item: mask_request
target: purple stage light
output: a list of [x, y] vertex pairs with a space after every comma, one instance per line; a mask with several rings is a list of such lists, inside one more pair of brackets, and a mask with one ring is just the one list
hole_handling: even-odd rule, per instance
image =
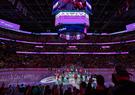
[[107, 33], [101, 33], [101, 35], [110, 35]]
[[0, 27], [8, 30], [11, 31], [22, 33], [27, 34], [32, 34], [32, 32], [25, 31], [16, 29], [13, 29], [9, 28], [11, 29], [4, 27], [0, 26]]
[[135, 23], [130, 24], [126, 25], [126, 29], [129, 31], [131, 31], [135, 30]]
[[40, 55], [48, 54], [52, 55], [50, 54], [65, 54], [66, 55], [73, 54], [77, 55], [75, 54], [86, 55], [121, 55], [128, 54], [128, 52], [34, 52], [20, 51], [15, 52], [18, 54], [42, 54]]
[[101, 46], [102, 49], [109, 49], [111, 47], [109, 46]]
[[11, 39], [5, 38], [1, 38], [0, 36], [0, 40], [11, 41]]
[[28, 34], [32, 34], [32, 32], [25, 31], [21, 30], [17, 30], [18, 32]]
[[69, 43], [53, 43], [47, 42], [44, 44], [49, 45], [67, 45]]
[[112, 35], [123, 34], [131, 31], [124, 30], [122, 31], [111, 33], [109, 34]]
[[125, 41], [125, 43], [135, 42], [135, 40], [128, 40], [130, 41]]
[[40, 35], [52, 36], [57, 36], [59, 34], [57, 33], [40, 33]]
[[44, 46], [39, 46], [37, 45], [34, 47], [39, 48], [44, 48]]
[[35, 44], [42, 45], [44, 43], [40, 42], [30, 42], [26, 41], [16, 40], [16, 42], [24, 43], [29, 44]]
[[101, 45], [110, 45], [117, 44], [121, 44], [121, 42], [110, 42], [106, 43], [96, 43], [94, 44]]
[[69, 46], [68, 45], [67, 50], [77, 50], [78, 49], [77, 46]]
[[11, 29], [14, 29], [19, 30], [20, 29], [20, 25], [13, 23], [0, 19], [0, 26], [3, 27]]

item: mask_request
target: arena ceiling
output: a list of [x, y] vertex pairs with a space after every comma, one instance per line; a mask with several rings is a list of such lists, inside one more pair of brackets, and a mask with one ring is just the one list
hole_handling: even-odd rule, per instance
[[[3, 19], [16, 23], [20, 24], [22, 29], [25, 30], [36, 32], [47, 32], [51, 31], [55, 32], [54, 23], [54, 17], [51, 13], [52, 7], [52, 1], [54, 0], [0, 0], [0, 18]], [[93, 11], [93, 15], [91, 16], [90, 17], [91, 27], [89, 28], [89, 32], [113, 32], [120, 31], [125, 29], [125, 25], [131, 23], [135, 22], [135, 1], [133, 0], [92, 0]]]

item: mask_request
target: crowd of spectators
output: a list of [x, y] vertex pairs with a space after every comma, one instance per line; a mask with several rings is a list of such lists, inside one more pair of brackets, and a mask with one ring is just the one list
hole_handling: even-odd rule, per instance
[[19, 54], [5, 53], [0, 55], [0, 68], [32, 68], [46, 68], [50, 67], [51, 68], [60, 68], [68, 64], [81, 64], [82, 67], [87, 68], [111, 68], [117, 64], [122, 64], [129, 68], [134, 68], [135, 66], [135, 60], [133, 55], [33, 55]]
[[[55, 68], [59, 68], [67, 64], [74, 64], [81, 63], [82, 65], [82, 67], [89, 68], [110, 68], [119, 63], [125, 65], [126, 67], [133, 68], [135, 67], [135, 63], [134, 54], [122, 55], [78, 55], [41, 55], [34, 55], [20, 54], [16, 54], [16, 51], [42, 51], [43, 49], [38, 48], [34, 48], [34, 45], [25, 44], [25, 45], [18, 43], [20, 44], [18, 44], [14, 42], [9, 42], [5, 41], [0, 43], [0, 68], [20, 68], [18, 67], [25, 68], [49, 68], [47, 67]], [[47, 48], [44, 48], [44, 51], [51, 47], [53, 48], [52, 51], [55, 48], [57, 50], [58, 47], [56, 46], [51, 46]], [[94, 49], [90, 48], [92, 52], [94, 50], [95, 52], [94, 48], [96, 49], [99, 47], [94, 47], [92, 48]], [[121, 46], [119, 50], [121, 50], [122, 47]], [[60, 49], [58, 49], [58, 50], [62, 50]], [[82, 48], [84, 47], [79, 47]], [[47, 47], [46, 45], [45, 47]], [[66, 49], [65, 50], [66, 52]]]
[[15, 86], [9, 85], [9, 87], [5, 87], [4, 82], [0, 88], [0, 95], [134, 95], [135, 93], [135, 82], [131, 81], [130, 80], [130, 76], [132, 76], [132, 74], [128, 73], [125, 68], [121, 67], [122, 66], [118, 66], [114, 69], [116, 69], [116, 73], [113, 73], [112, 76], [112, 82], [115, 84], [109, 87], [106, 87], [104, 84], [104, 77], [101, 75], [96, 75], [97, 82], [96, 86], [92, 86], [92, 78], [90, 78], [88, 83], [87, 85], [85, 81], [81, 81], [79, 89], [75, 87], [70, 86], [65, 88], [66, 87], [61, 84], [59, 85], [52, 85], [54, 86], [48, 85], [33, 85], [35, 86], [25, 85], [23, 84]]

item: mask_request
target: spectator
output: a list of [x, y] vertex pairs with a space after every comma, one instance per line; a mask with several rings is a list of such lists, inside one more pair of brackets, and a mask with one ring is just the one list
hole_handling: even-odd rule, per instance
[[95, 94], [93, 95], [107, 95], [107, 89], [104, 84], [104, 77], [101, 75], [97, 75], [96, 77], [97, 81], [97, 85], [95, 90]]
[[4, 95], [5, 93], [5, 84], [3, 82], [2, 85], [0, 88], [0, 95]]
[[10, 84], [7, 91], [7, 95], [14, 95], [15, 91], [15, 88], [11, 85]]
[[73, 95], [79, 95], [79, 89], [78, 89], [75, 87], [73, 87]]
[[45, 88], [45, 92], [44, 95], [51, 95], [52, 94], [51, 91], [52, 93], [50, 86], [48, 84]]
[[86, 90], [85, 95], [92, 95], [93, 91], [93, 89], [91, 85], [92, 83], [92, 79], [90, 77]]
[[80, 87], [80, 95], [85, 95], [86, 87], [86, 83], [85, 82], [81, 82]]
[[40, 95], [40, 90], [38, 86], [33, 86], [32, 91], [32, 95]]
[[25, 95], [31, 95], [32, 87], [31, 86], [27, 86]]
[[64, 95], [73, 95], [72, 92], [71, 87], [68, 87], [67, 91], [66, 89]]
[[57, 85], [54, 85], [52, 89], [52, 95], [59, 95], [60, 94], [59, 89]]
[[25, 88], [24, 84], [21, 84], [21, 86], [19, 88], [20, 95], [24, 95], [26, 89]]
[[60, 95], [63, 95], [63, 84], [60, 84]]
[[116, 69], [116, 72], [115, 77], [117, 82], [115, 82], [115, 86], [110, 90], [108, 95], [135, 95], [135, 82], [131, 81], [130, 80], [130, 75], [132, 74], [128, 73], [128, 71], [126, 69], [120, 66], [116, 66], [115, 71]]

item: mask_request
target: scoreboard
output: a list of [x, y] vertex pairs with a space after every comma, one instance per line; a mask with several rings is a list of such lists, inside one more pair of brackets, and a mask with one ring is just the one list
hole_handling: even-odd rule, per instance
[[54, 0], [53, 4], [53, 8], [52, 12], [54, 16], [55, 14], [55, 26], [56, 26], [58, 30], [57, 31], [59, 35], [59, 37], [60, 37], [67, 40], [79, 40], [84, 38], [87, 32], [87, 29], [90, 25], [89, 15], [92, 15], [92, 8], [90, 0]]

